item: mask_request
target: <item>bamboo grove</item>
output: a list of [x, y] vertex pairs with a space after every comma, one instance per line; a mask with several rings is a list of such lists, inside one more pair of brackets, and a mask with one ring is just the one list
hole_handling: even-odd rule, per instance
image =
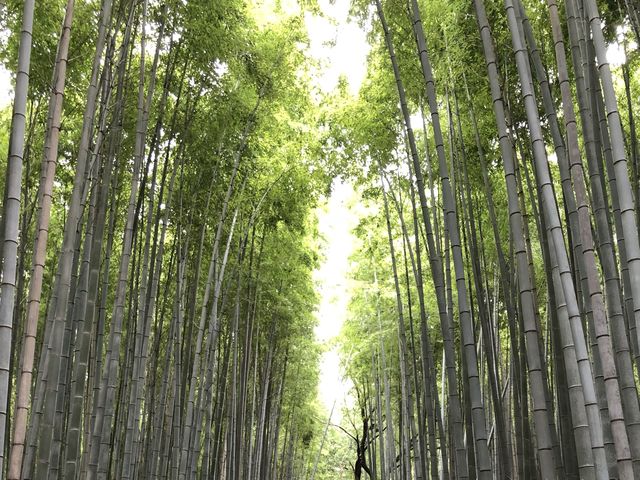
[[[9, 0], [0, 3], [0, 60], [14, 74], [13, 104], [0, 112], [0, 143], [7, 153], [2, 183], [0, 325], [0, 479], [386, 479], [640, 479], [640, 166], [635, 118], [639, 114], [640, 6], [636, 0], [353, 0], [351, 18], [369, 32], [368, 70], [358, 95], [350, 95], [343, 79], [331, 94], [313, 86], [318, 67], [309, 56], [305, 14], [321, 12], [323, 2], [208, 0], [122, 0], [62, 1]], [[322, 347], [314, 338], [317, 298], [312, 274], [322, 260], [315, 210], [336, 177], [353, 183], [366, 210], [357, 226], [348, 317], [339, 339], [345, 373], [353, 383], [354, 402], [337, 426], [316, 400]]]
[[310, 276], [317, 262], [312, 207], [324, 180], [312, 161], [315, 141], [306, 125], [310, 123], [309, 92], [300, 44], [306, 41], [300, 20], [290, 16], [263, 22], [241, 2], [156, 2], [152, 1], [42, 2], [29, 1], [3, 4], [4, 27], [11, 32], [3, 46], [5, 62], [17, 73], [9, 145], [4, 184], [2, 318], [0, 325], [0, 477], [9, 479], [98, 478], [274, 478], [299, 472], [312, 432], [319, 350], [313, 341], [315, 294]]
[[[375, 212], [364, 217], [357, 230], [361, 245], [354, 258], [355, 286], [342, 343], [347, 371], [354, 383], [358, 409], [351, 417], [356, 478], [640, 478], [640, 454], [638, 388], [639, 329], [638, 156], [634, 117], [637, 111], [638, 2], [580, 0], [529, 2], [521, 0], [452, 2], [378, 1], [354, 5], [355, 14], [372, 21], [370, 70], [357, 100], [336, 107], [334, 118], [346, 168], [357, 177], [363, 197]], [[627, 51], [623, 66], [615, 67], [607, 60], [611, 43]], [[358, 159], [358, 169], [347, 163]]]

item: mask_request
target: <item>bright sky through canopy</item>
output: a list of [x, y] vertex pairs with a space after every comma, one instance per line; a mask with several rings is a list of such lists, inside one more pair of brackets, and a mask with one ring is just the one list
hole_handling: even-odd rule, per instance
[[324, 206], [317, 209], [320, 233], [325, 242], [322, 249], [323, 259], [321, 266], [314, 274], [320, 299], [317, 313], [318, 325], [315, 331], [317, 340], [324, 343], [330, 348], [322, 355], [320, 370], [319, 396], [327, 411], [331, 410], [335, 400], [334, 421], [338, 420], [343, 405], [348, 396], [350, 385], [343, 380], [337, 349], [330, 341], [339, 334], [346, 317], [350, 292], [349, 279], [349, 257], [354, 249], [354, 239], [351, 232], [357, 222], [357, 216], [349, 206], [355, 194], [351, 185], [336, 181], [331, 195]]
[[337, 0], [333, 2], [326, 0], [319, 0], [319, 4], [323, 17], [306, 12], [305, 21], [308, 31], [310, 42], [309, 54], [321, 62], [320, 71], [315, 81], [322, 91], [329, 92], [337, 86], [340, 76], [347, 78], [351, 94], [356, 95], [366, 73], [366, 58], [370, 48], [367, 42], [365, 30], [349, 19], [350, 0]]
[[[358, 215], [348, 206], [354, 194], [352, 187], [337, 180], [333, 185], [332, 194], [324, 207], [317, 210], [320, 232], [326, 242], [323, 250], [324, 262], [315, 274], [320, 296], [316, 334], [319, 341], [330, 343], [332, 338], [338, 335], [346, 317], [349, 295], [348, 277], [349, 273], [349, 257], [354, 250], [354, 239], [350, 231], [356, 226]], [[313, 81], [322, 92], [329, 92], [336, 87], [341, 76], [346, 77], [352, 96], [357, 94], [366, 72], [366, 59], [369, 49], [365, 32], [355, 23], [348, 20], [350, 4], [349, 0], [339, 0], [332, 3], [327, 0], [319, 0], [322, 16], [306, 13], [305, 19], [310, 41], [309, 54], [321, 65]], [[341, 375], [338, 353], [334, 345], [323, 356], [321, 362], [319, 396], [328, 413], [336, 401], [332, 422], [337, 423], [341, 415], [341, 410], [348, 398], [349, 384], [345, 383]]]

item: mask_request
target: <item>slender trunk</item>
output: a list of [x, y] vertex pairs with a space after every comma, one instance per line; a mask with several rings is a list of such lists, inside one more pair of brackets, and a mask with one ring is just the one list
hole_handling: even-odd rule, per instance
[[406, 103], [404, 89], [395, 56], [391, 35], [386, 22], [380, 1], [376, 0], [376, 5], [378, 14], [385, 34], [385, 38], [398, 90], [407, 133], [420, 201], [423, 220], [425, 225], [431, 269], [437, 298], [443, 339], [445, 346], [445, 356], [450, 405], [453, 427], [453, 439], [455, 443], [455, 461], [457, 478], [467, 479], [468, 475], [466, 452], [463, 442], [462, 417], [460, 399], [457, 390], [457, 384], [455, 368], [455, 357], [448, 315], [446, 311], [444, 288], [444, 277], [441, 260], [433, 236], [431, 222], [421, 169], [418, 158], [417, 149], [410, 121], [410, 116]]
[[[607, 59], [605, 43], [598, 8], [594, 0], [585, 0], [585, 7], [597, 59], [598, 63], [597, 68], [599, 73], [603, 91], [610, 136], [616, 187], [620, 204], [620, 210], [622, 229], [628, 264], [636, 330], [640, 345], [640, 248], [639, 235], [635, 215], [634, 198], [629, 175], [621, 122], [610, 66]], [[624, 450], [624, 446], [617, 444], [624, 439], [618, 438], [616, 448], [619, 459], [629, 458], [629, 452]]]
[[38, 218], [36, 228], [36, 238], [33, 253], [31, 280], [29, 286], [28, 308], [25, 323], [24, 338], [21, 356], [21, 374], [17, 386], [14, 420], [14, 431], [9, 461], [8, 480], [19, 480], [26, 437], [27, 416], [30, 403], [31, 383], [35, 353], [36, 332], [40, 309], [46, 250], [52, 202], [52, 196], [58, 152], [58, 144], [61, 120], [63, 95], [66, 77], [66, 71], [74, 1], [68, 0], [58, 48], [49, 116], [51, 122], [46, 136], [44, 154], [44, 170], [38, 198]]
[[0, 473], [4, 472], [5, 442], [6, 427], [9, 404], [10, 365], [12, 338], [12, 324], [16, 287], [20, 207], [26, 116], [33, 24], [33, 18], [35, 2], [31, 0], [26, 0], [24, 4], [19, 48], [14, 100], [9, 143], [9, 153], [6, 172], [2, 222], [2, 250], [0, 260], [2, 264], [2, 282], [0, 288]]
[[487, 444], [486, 422], [484, 404], [481, 393], [478, 370], [478, 364], [475, 346], [475, 341], [464, 269], [458, 226], [458, 218], [454, 195], [444, 150], [444, 144], [441, 130], [435, 90], [435, 85], [421, 21], [417, 0], [411, 0], [412, 23], [426, 88], [427, 96], [431, 115], [443, 193], [443, 206], [445, 214], [445, 221], [451, 241], [452, 253], [455, 273], [463, 351], [467, 369], [466, 374], [467, 383], [470, 390], [470, 399], [472, 406], [473, 435], [475, 444], [479, 477], [481, 479], [490, 478], [492, 473], [492, 466]]

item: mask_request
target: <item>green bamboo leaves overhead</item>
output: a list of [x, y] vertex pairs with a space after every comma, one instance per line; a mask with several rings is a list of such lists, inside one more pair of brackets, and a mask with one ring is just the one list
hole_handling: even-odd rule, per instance
[[[304, 471], [318, 424], [315, 400], [320, 349], [313, 341], [315, 297], [311, 274], [317, 263], [313, 208], [328, 179], [315, 165], [318, 147], [314, 129], [315, 115], [303, 55], [306, 40], [301, 14], [286, 14], [273, 4], [272, 21], [264, 26], [251, 7], [235, 1], [194, 3], [108, 0], [77, 6], [70, 0], [38, 15], [34, 44], [58, 43], [48, 56], [40, 52], [29, 65], [33, 1], [23, 9], [11, 4], [2, 14], [7, 26], [25, 24], [10, 34], [4, 60], [11, 66], [11, 42], [21, 36], [15, 103], [16, 116], [2, 219], [5, 247], [3, 268], [2, 435], [0, 478], [260, 478]], [[40, 72], [50, 64], [51, 88], [26, 92], [29, 66]], [[86, 53], [92, 52], [92, 64], [83, 62]], [[17, 302], [4, 297], [13, 291]]]
[[[355, 96], [342, 78], [328, 94], [308, 45], [315, 33], [308, 18], [328, 11], [325, 2], [100, 0], [92, 2], [0, 2], [1, 62], [14, 75], [13, 103], [0, 113], [6, 174], [2, 177], [0, 327], [0, 478], [21, 479], [414, 479], [631, 479], [640, 477], [640, 284], [638, 119], [640, 11], [636, 1], [428, 0], [352, 1], [350, 16], [368, 35], [367, 75]], [[362, 206], [351, 263], [347, 321], [339, 338], [343, 370], [352, 383], [352, 400], [342, 412], [325, 412], [317, 398], [322, 349], [314, 337], [318, 296], [312, 274], [322, 260], [315, 207], [330, 194], [333, 181], [352, 184]]]

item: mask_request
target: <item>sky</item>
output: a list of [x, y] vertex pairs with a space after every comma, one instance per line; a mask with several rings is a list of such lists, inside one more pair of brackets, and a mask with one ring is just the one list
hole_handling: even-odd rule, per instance
[[351, 94], [356, 95], [366, 73], [366, 57], [370, 49], [366, 37], [366, 33], [354, 22], [349, 21], [350, 0], [318, 0], [323, 16], [305, 13], [305, 21], [309, 34], [310, 44], [309, 53], [316, 59], [321, 62], [320, 73], [316, 80], [322, 91], [329, 92], [337, 86], [340, 76], [345, 76], [348, 81]]
[[[333, 410], [332, 423], [339, 423], [342, 416], [342, 409], [352, 403], [350, 392], [351, 384], [343, 377], [340, 365], [340, 358], [334, 341], [346, 319], [349, 296], [349, 258], [355, 248], [355, 240], [352, 231], [359, 219], [359, 214], [353, 207], [357, 202], [357, 194], [350, 184], [336, 180], [333, 185], [332, 192], [325, 204], [317, 209], [320, 233], [325, 242], [322, 253], [324, 261], [313, 276], [317, 285], [320, 302], [317, 312], [318, 325], [316, 329], [316, 338], [328, 347], [321, 359], [319, 397], [328, 414]], [[336, 87], [341, 76], [346, 77], [351, 95], [356, 96], [366, 73], [366, 59], [369, 49], [366, 39], [366, 32], [348, 18], [350, 0], [319, 0], [322, 16], [308, 13], [304, 17], [310, 40], [309, 54], [321, 64], [314, 78], [317, 87], [323, 92], [328, 93]]]
[[[318, 322], [315, 332], [317, 340], [327, 347], [321, 358], [320, 371], [319, 397], [328, 414], [333, 409], [333, 423], [339, 423], [343, 407], [350, 404], [349, 392], [351, 385], [343, 376], [337, 347], [334, 340], [339, 333], [347, 315], [350, 288], [349, 275], [349, 256], [353, 253], [355, 242], [351, 231], [357, 224], [358, 217], [350, 206], [355, 193], [351, 185], [336, 180], [331, 196], [325, 204], [317, 209], [319, 231], [325, 243], [322, 249], [323, 263], [313, 274], [320, 300], [316, 314]], [[335, 401], [336, 408], [332, 409]]]

